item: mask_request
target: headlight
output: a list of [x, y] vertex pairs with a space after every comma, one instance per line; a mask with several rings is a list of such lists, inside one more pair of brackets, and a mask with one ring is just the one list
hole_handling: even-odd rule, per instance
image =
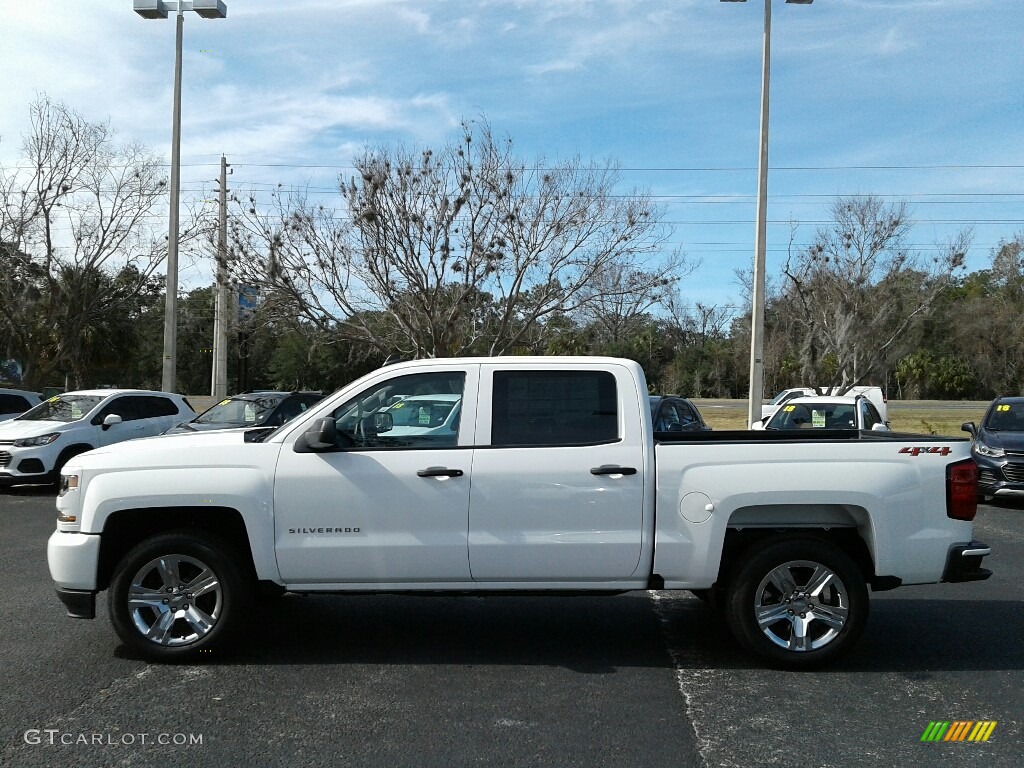
[[973, 447], [973, 449], [978, 455], [987, 457], [996, 458], [1005, 456], [1005, 451], [1001, 448], [989, 446], [981, 442], [976, 442]]
[[16, 447], [26, 447], [48, 445], [53, 443], [60, 437], [60, 433], [52, 433], [35, 437], [16, 439], [13, 444]]
[[79, 486], [79, 476], [75, 474], [65, 475], [62, 474], [60, 479], [59, 492], [58, 496], [62, 496], [72, 490], [77, 490]]

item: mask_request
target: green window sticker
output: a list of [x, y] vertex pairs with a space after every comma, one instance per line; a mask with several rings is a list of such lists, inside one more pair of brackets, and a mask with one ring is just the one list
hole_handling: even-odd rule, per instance
[[826, 418], [825, 413], [821, 411], [813, 410], [812, 413], [812, 427], [817, 428], [824, 428], [826, 423]]

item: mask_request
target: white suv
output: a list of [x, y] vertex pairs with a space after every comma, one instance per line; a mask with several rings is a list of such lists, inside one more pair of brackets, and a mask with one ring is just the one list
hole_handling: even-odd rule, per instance
[[154, 391], [105, 389], [69, 392], [49, 398], [18, 417], [0, 424], [0, 487], [26, 483], [53, 483], [59, 479], [61, 469], [68, 459], [91, 449], [131, 439], [158, 435], [180, 421], [191, 419], [196, 415], [187, 400], [180, 395]]

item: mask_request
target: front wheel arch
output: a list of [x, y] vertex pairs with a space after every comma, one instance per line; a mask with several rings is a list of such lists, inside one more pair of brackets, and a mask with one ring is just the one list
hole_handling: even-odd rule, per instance
[[59, 483], [62, 469], [71, 459], [95, 448], [87, 444], [76, 444], [67, 447], [62, 450], [55, 462], [49, 478], [51, 483], [55, 484]]

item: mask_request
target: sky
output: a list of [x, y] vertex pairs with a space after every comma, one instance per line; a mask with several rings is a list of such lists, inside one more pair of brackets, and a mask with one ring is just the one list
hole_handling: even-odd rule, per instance
[[[264, 199], [274, 185], [304, 187], [330, 201], [362, 148], [379, 146], [438, 147], [457, 137], [461, 119], [486, 117], [497, 135], [509, 137], [523, 160], [609, 160], [621, 166], [621, 192], [643, 189], [655, 197], [675, 231], [669, 241], [700, 266], [679, 287], [684, 301], [742, 309], [742, 291], [733, 274], [752, 265], [757, 176], [764, 3], [709, 0], [227, 0], [227, 19], [209, 20], [185, 13], [182, 100], [182, 202], [210, 196], [223, 153], [232, 167], [229, 189]], [[829, 205], [837, 195], [872, 194], [909, 203], [914, 223], [910, 243], [925, 254], [965, 227], [974, 231], [968, 269], [985, 269], [997, 244], [1024, 230], [1024, 6], [1020, 0], [817, 0], [810, 5], [772, 1], [767, 275], [778, 275], [790, 244], [806, 245], [827, 221]], [[132, 0], [4, 0], [0, 26], [0, 164], [16, 164], [31, 102], [42, 93], [73, 108], [92, 122], [109, 121], [121, 139], [143, 142], [162, 157], [170, 158], [175, 24], [173, 12], [167, 20], [145, 20], [132, 11]], [[184, 289], [212, 283], [213, 263], [182, 262]]]

